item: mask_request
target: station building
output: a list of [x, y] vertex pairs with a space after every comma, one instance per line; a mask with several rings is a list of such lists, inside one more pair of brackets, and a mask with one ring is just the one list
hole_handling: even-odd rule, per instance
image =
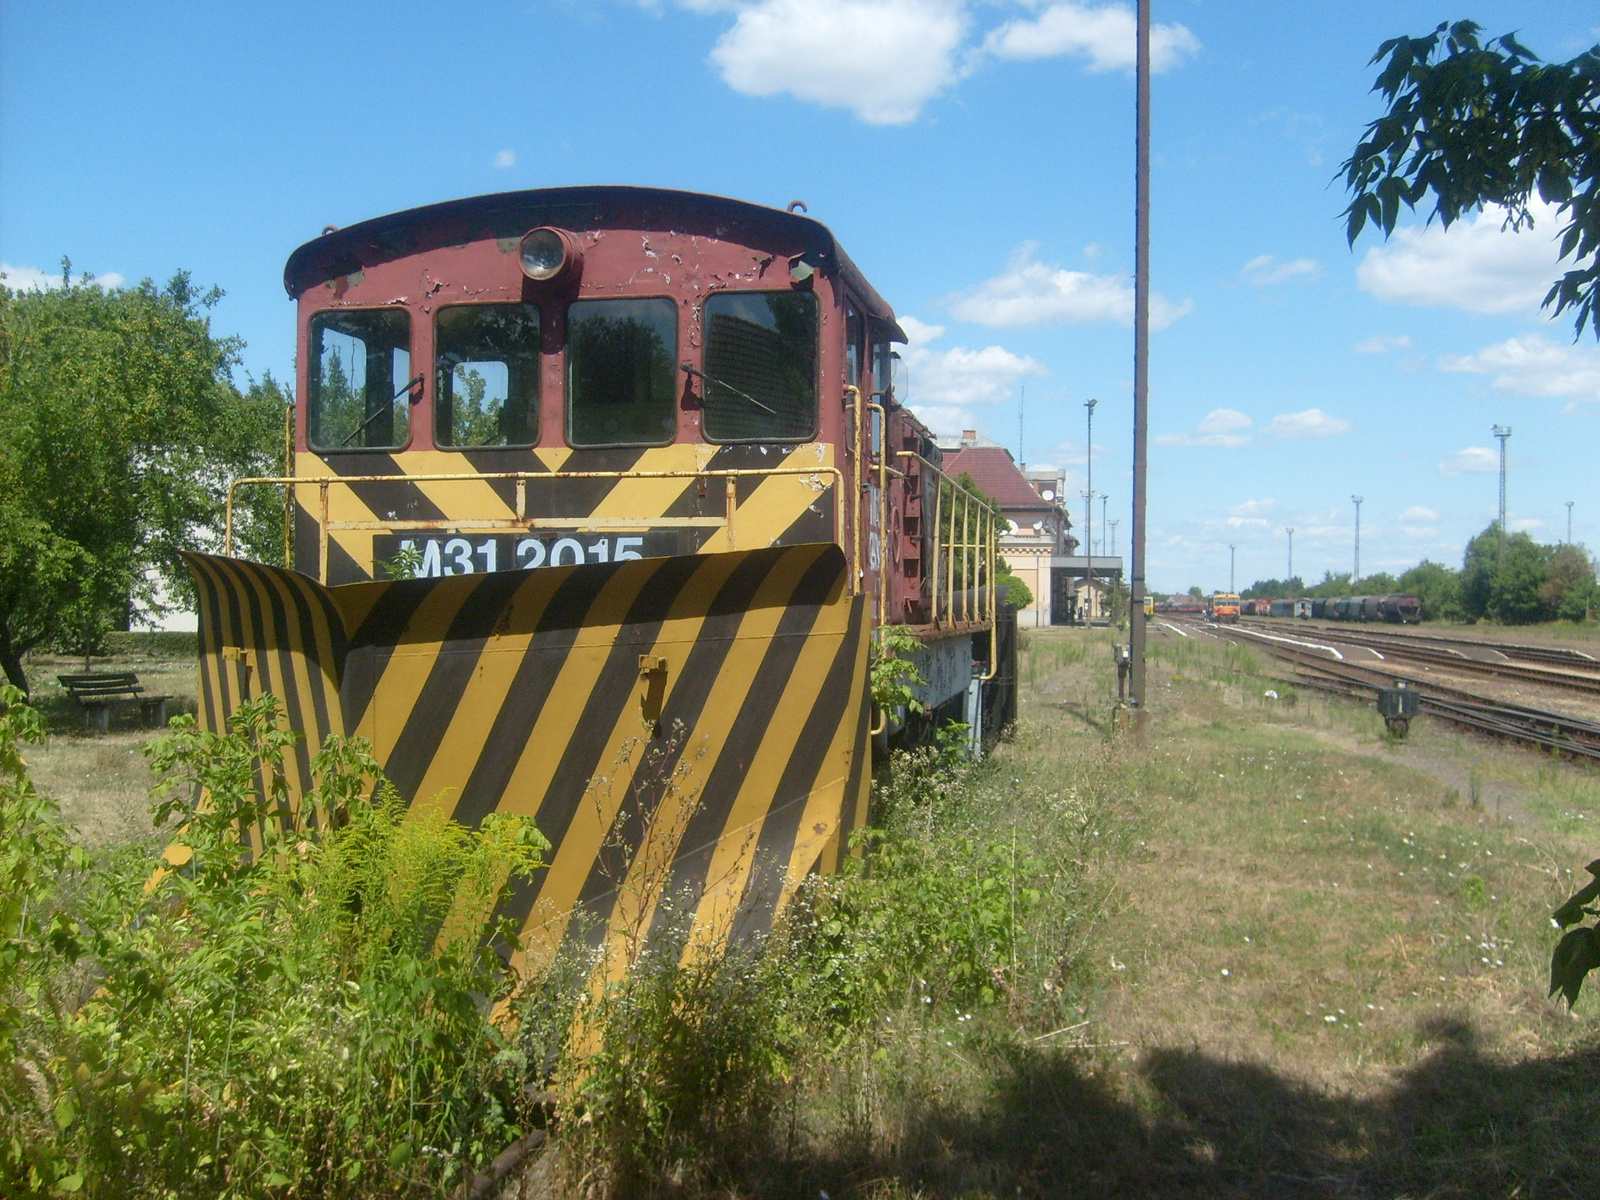
[[1076, 552], [1079, 540], [1072, 536], [1065, 495], [1066, 473], [1053, 468], [1029, 470], [1019, 467], [1008, 448], [969, 429], [959, 437], [939, 437], [938, 442], [943, 454], [943, 470], [952, 477], [966, 473], [981, 491], [999, 504], [1005, 523], [999, 540], [1000, 552], [1014, 575], [1027, 585], [1032, 594], [1032, 602], [1018, 613], [1019, 627], [1028, 628], [1064, 622], [1054, 616], [1053, 581], [1055, 562]]

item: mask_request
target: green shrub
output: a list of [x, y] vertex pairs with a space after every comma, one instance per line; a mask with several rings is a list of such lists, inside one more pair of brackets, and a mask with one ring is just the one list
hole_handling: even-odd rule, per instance
[[[490, 1015], [511, 981], [488, 946], [494, 908], [507, 881], [537, 869], [547, 845], [527, 821], [501, 817], [472, 832], [425, 807], [410, 814], [386, 783], [371, 791], [377, 768], [361, 740], [332, 738], [312, 760], [315, 787], [299, 814], [287, 814], [282, 762], [295, 737], [281, 728], [274, 698], [243, 705], [223, 735], [209, 734], [182, 717], [151, 754], [165, 778], [156, 811], [173, 832], [169, 860], [87, 865], [55, 880], [50, 944], [6, 980], [16, 1079], [0, 1095], [0, 1192], [11, 1195], [84, 1193], [99, 1196], [396, 1196], [438, 1192], [493, 1156], [518, 1134], [522, 1057]], [[21, 838], [66, 840], [41, 809], [33, 824], [0, 819], [0, 856], [13, 855]], [[14, 771], [4, 796], [8, 812], [17, 811]], [[7, 732], [15, 736], [20, 706], [12, 697]], [[241, 853], [238, 830], [250, 830], [250, 854]]]

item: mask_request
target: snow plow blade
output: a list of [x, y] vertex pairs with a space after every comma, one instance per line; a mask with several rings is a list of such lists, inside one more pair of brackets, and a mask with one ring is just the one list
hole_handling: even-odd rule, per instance
[[200, 725], [218, 732], [239, 703], [272, 692], [303, 739], [285, 766], [293, 796], [309, 786], [309, 757], [332, 732], [368, 738], [386, 775], [410, 804], [432, 803], [470, 827], [494, 811], [530, 816], [554, 846], [536, 880], [517, 885], [503, 912], [519, 925], [529, 959], [544, 959], [571, 937], [598, 947], [622, 939], [636, 946], [677, 919], [692, 922], [691, 947], [767, 929], [807, 872], [833, 869], [849, 832], [865, 820], [869, 776], [866, 599], [848, 594], [846, 560], [836, 545], [810, 545], [521, 571], [326, 587], [297, 572], [232, 558], [188, 555], [200, 594]]

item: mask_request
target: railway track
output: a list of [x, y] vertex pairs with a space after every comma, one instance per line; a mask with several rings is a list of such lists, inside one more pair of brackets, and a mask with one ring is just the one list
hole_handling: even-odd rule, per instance
[[1532, 707], [1488, 699], [1465, 690], [1399, 674], [1393, 670], [1322, 657], [1307, 646], [1298, 646], [1246, 626], [1207, 627], [1215, 637], [1242, 641], [1294, 666], [1297, 681], [1313, 688], [1362, 699], [1374, 699], [1380, 690], [1402, 682], [1418, 691], [1423, 712], [1456, 725], [1519, 744], [1529, 745], [1584, 761], [1600, 763], [1600, 723]]
[[[1539, 653], [1560, 654], [1559, 662], [1592, 664], [1589, 670], [1533, 665], [1527, 662], [1499, 662], [1466, 654], [1465, 649], [1485, 650], [1510, 658], [1504, 643], [1483, 643], [1466, 639], [1443, 639], [1357, 628], [1320, 625], [1303, 627], [1296, 624], [1281, 631], [1273, 625], [1273, 636], [1323, 639], [1329, 642], [1375, 650], [1384, 658], [1426, 663], [1466, 672], [1600, 695], [1600, 662], [1574, 650], [1571, 655], [1549, 648], [1532, 648]], [[1237, 626], [1266, 634], [1259, 622], [1253, 621]]]
[[[1431, 632], [1406, 631], [1381, 624], [1313, 622], [1294, 620], [1294, 627], [1322, 631], [1332, 635], [1349, 631], [1399, 644], [1410, 643], [1495, 651], [1511, 659], [1600, 670], [1600, 659], [1590, 653], [1572, 648], [1453, 636]], [[1290, 624], [1283, 618], [1269, 619], [1264, 622], [1267, 626]], [[1252, 624], [1263, 624], [1262, 618], [1242, 618]]]

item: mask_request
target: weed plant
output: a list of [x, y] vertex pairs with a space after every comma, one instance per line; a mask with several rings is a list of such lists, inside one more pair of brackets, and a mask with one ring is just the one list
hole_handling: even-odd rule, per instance
[[332, 738], [312, 760], [315, 785], [298, 812], [289, 812], [281, 763], [292, 742], [271, 696], [241, 707], [220, 736], [180, 719], [151, 755], [164, 777], [156, 814], [172, 835], [165, 857], [93, 858], [73, 849], [52, 805], [35, 794], [15, 747], [38, 736], [38, 718], [14, 691], [1, 696], [0, 861], [7, 873], [0, 983], [0, 1037], [10, 1066], [0, 1081], [0, 1191], [9, 1196], [409, 1196], [451, 1185], [518, 1135], [522, 1057], [490, 1015], [509, 982], [489, 944], [494, 909], [507, 882], [539, 867], [546, 844], [529, 822], [499, 817], [470, 832], [427, 807], [410, 812], [387, 785], [367, 802], [377, 768], [361, 741]]
[[808, 878], [769, 934], [721, 941], [695, 925], [693, 897], [666, 896], [661, 878], [696, 803], [692, 764], [659, 774], [647, 759], [612, 773], [628, 793], [611, 804], [612, 779], [594, 780], [591, 799], [641, 842], [612, 848], [622, 911], [636, 914], [637, 937], [575, 923], [551, 959], [518, 973], [515, 936], [492, 917], [507, 885], [539, 868], [546, 845], [528, 822], [500, 818], [468, 831], [426, 805], [405, 809], [359, 740], [332, 739], [313, 760], [314, 789], [292, 813], [281, 764], [294, 745], [270, 696], [241, 709], [218, 737], [181, 718], [151, 753], [163, 781], [154, 811], [170, 847], [89, 853], [75, 846], [57, 809], [33, 789], [15, 746], [38, 735], [38, 717], [12, 693], [4, 716], [0, 859], [5, 881], [0, 1027], [11, 1069], [0, 1081], [0, 1192], [8, 1196], [408, 1196], [446, 1193], [550, 1113], [568, 1188], [590, 1195], [755, 1194], [925, 1152], [923, 1110], [984, 1076], [1022, 1040], [1080, 1026], [1087, 1010], [1089, 933], [1107, 898], [1100, 863], [1130, 845], [1135, 779], [1109, 741], [1046, 754], [1035, 729], [982, 764], [963, 758], [964, 730], [953, 727], [935, 746], [895, 754], [874, 786], [873, 813], [838, 875]]

